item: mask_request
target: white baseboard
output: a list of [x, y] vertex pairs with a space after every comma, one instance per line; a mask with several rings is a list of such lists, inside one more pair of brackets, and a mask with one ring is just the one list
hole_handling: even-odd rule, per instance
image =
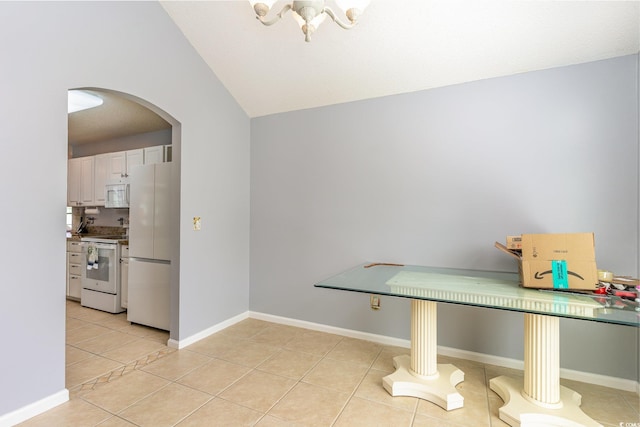
[[[576, 381], [608, 387], [631, 392], [640, 393], [640, 383], [632, 380], [579, 371], [564, 368], [560, 368], [560, 377], [564, 379]], [[519, 370], [524, 370], [524, 361], [462, 350], [453, 348], [438, 346], [438, 354], [458, 358]]]
[[359, 339], [375, 342], [381, 344], [401, 347], [406, 348], [410, 348], [410, 340], [401, 339], [374, 334], [353, 330], [335, 327], [327, 325], [300, 320], [288, 318], [267, 314], [255, 312], [249, 312], [249, 317], [255, 319], [267, 321], [275, 323], [323, 332]]
[[[379, 344], [410, 348], [410, 340], [406, 340], [346, 329], [315, 323], [256, 312], [250, 312], [248, 317], [271, 322], [313, 330], [375, 342]], [[632, 380], [561, 368], [560, 373], [561, 378], [633, 392], [640, 394], [640, 383]], [[458, 358], [514, 369], [524, 370], [524, 361], [520, 360], [462, 350], [448, 347], [438, 346], [438, 354]]]
[[64, 389], [56, 393], [45, 398], [25, 406], [9, 413], [0, 416], [0, 427], [6, 427], [13, 426], [24, 421], [47, 411], [69, 400], [69, 393], [67, 389]]
[[171, 348], [181, 349], [196, 342], [224, 329], [249, 317], [249, 312], [245, 312], [238, 315], [217, 324], [184, 339], [178, 340], [168, 339], [167, 346]]

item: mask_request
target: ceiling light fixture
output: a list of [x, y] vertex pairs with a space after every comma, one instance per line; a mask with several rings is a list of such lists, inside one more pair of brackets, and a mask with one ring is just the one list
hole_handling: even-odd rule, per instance
[[103, 104], [103, 99], [96, 95], [80, 90], [68, 90], [68, 114], [75, 112], [99, 106]]
[[341, 27], [345, 29], [351, 29], [356, 25], [359, 17], [371, 0], [334, 0], [339, 8], [343, 10], [349, 22], [344, 22], [339, 19], [331, 8], [327, 7], [324, 0], [293, 1], [289, 4], [286, 4], [276, 16], [271, 20], [267, 20], [266, 17], [276, 0], [249, 0], [256, 14], [257, 19], [266, 26], [272, 25], [281, 19], [288, 10], [292, 10], [293, 15], [305, 35], [305, 41], [309, 43], [311, 35], [326, 18], [328, 16]]

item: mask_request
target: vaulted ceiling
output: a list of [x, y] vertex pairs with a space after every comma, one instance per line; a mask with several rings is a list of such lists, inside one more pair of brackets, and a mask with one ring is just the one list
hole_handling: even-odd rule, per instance
[[[248, 0], [211, 1], [160, 1], [162, 6], [247, 114], [254, 117], [396, 94], [633, 54], [640, 51], [640, 1], [422, 0], [372, 0], [354, 30], [343, 30], [328, 18], [317, 30], [308, 44], [289, 11], [275, 24], [267, 28], [258, 21]], [[69, 138], [74, 144], [167, 128], [169, 125], [135, 103], [113, 104], [120, 101], [111, 95], [103, 107], [70, 115]], [[267, 17], [274, 17], [287, 2], [278, 0]]]
[[[248, 0], [229, 1], [160, 1], [163, 7], [248, 115], [252, 117], [414, 91], [637, 53], [640, 49], [640, 1], [395, 0], [372, 0], [354, 29], [345, 31], [327, 18], [306, 44], [303, 34], [288, 11], [277, 24], [267, 27], [258, 22]], [[288, 2], [281, 0], [276, 2], [268, 16], [272, 17]]]

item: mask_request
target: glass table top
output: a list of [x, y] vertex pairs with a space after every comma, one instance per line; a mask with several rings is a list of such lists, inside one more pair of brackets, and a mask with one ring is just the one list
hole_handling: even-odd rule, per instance
[[521, 312], [579, 319], [640, 327], [640, 310], [638, 303], [617, 297], [566, 291], [542, 290], [520, 287], [518, 274], [513, 273], [387, 264], [361, 264], [360, 265], [315, 284], [316, 287], [432, 301]]

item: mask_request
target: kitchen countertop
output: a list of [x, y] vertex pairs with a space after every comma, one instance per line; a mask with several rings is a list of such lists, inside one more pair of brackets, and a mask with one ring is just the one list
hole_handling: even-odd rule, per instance
[[[97, 237], [106, 236], [103, 234], [96, 234], [90, 233], [84, 234], [70, 233], [72, 234], [67, 233], [67, 241], [79, 241], [83, 238], [90, 237]], [[129, 244], [128, 237], [123, 235], [121, 239], [117, 239], [119, 244], [123, 245], [127, 245]]]
[[87, 233], [83, 233], [71, 232], [67, 231], [67, 241], [79, 241], [83, 238], [90, 237], [104, 237], [121, 236], [121, 239], [117, 239], [121, 245], [128, 245], [127, 229], [122, 227], [106, 226], [87, 226]]

